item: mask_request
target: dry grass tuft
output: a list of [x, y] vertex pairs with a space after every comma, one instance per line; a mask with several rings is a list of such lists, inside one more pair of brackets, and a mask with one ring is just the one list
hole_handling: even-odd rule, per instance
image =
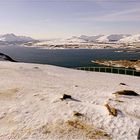
[[122, 103], [125, 102], [118, 99], [117, 99], [114, 101]]
[[9, 89], [0, 91], [0, 99], [10, 99], [15, 96], [16, 96], [16, 93], [20, 90], [17, 88], [13, 88]]
[[105, 104], [105, 106], [107, 109], [109, 113], [109, 115], [115, 116], [116, 117], [118, 113], [117, 110], [118, 109], [114, 109], [116, 108], [110, 106], [109, 104]]
[[52, 135], [52, 136], [57, 135], [58, 138], [64, 138], [66, 137], [70, 139], [88, 139], [86, 138], [91, 139], [111, 139], [110, 135], [108, 134], [104, 131], [100, 129], [98, 129], [78, 119], [72, 119], [74, 120], [69, 120], [65, 122], [58, 122], [54, 124], [47, 124], [42, 127], [42, 131], [44, 135], [45, 133], [47, 136]]

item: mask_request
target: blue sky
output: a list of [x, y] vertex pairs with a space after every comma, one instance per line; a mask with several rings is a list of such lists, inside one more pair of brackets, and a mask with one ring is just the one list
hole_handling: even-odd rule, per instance
[[0, 0], [0, 34], [9, 33], [14, 33], [20, 35], [27, 35], [36, 38], [47, 38], [66, 37], [83, 35], [109, 34], [114, 33], [125, 33], [136, 34], [140, 33], [140, 0]]

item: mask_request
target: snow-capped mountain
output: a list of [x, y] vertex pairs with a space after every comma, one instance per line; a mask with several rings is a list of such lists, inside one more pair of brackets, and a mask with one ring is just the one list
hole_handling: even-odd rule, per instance
[[76, 36], [74, 36], [70, 38], [61, 39], [61, 38], [46, 40], [35, 43], [36, 46], [40, 46], [55, 45], [64, 45], [73, 44], [77, 45], [82, 44], [91, 44], [89, 45], [96, 43], [102, 43], [100, 44], [105, 43], [131, 43], [140, 42], [140, 34], [136, 35], [124, 34], [112, 34], [108, 35], [98, 35], [90, 36], [82, 35], [78, 37]]
[[109, 42], [118, 42], [119, 40], [130, 36], [129, 34], [113, 34], [109, 35], [106, 35], [102, 36], [95, 40], [98, 42], [108, 43]]
[[[22, 36], [18, 36], [14, 34], [6, 34], [4, 35], [0, 35], [0, 43], [5, 45], [9, 44], [7, 45], [19, 44], [27, 46], [46, 46], [57, 45], [61, 45], [63, 48], [63, 45], [71, 45], [69, 46], [75, 45], [79, 46], [82, 45], [86, 45], [86, 47], [89, 46], [89, 45], [94, 47], [94, 45], [96, 44], [100, 45], [98, 44], [114, 43], [112, 44], [117, 43], [119, 44], [124, 43], [133, 43], [140, 42], [140, 34], [135, 35], [125, 34], [119, 34], [101, 35], [88, 36], [84, 35], [78, 36], [73, 36], [69, 38], [63, 38], [40, 40], [35, 40], [30, 37]], [[97, 46], [97, 45], [95, 46], [96, 48]]]
[[84, 39], [79, 37], [74, 36], [65, 40], [67, 41], [65, 42], [72, 43], [84, 43], [88, 42]]
[[78, 43], [83, 42], [85, 43], [86, 41], [87, 43], [96, 42], [106, 43], [113, 42], [117, 42], [122, 39], [125, 38], [130, 37], [128, 36], [132, 36], [129, 34], [112, 34], [108, 35], [100, 35], [88, 36], [82, 35], [79, 37], [77, 37], [75, 36], [69, 39], [66, 40], [72, 40], [72, 42], [80, 42]]
[[79, 38], [84, 40], [88, 42], [96, 42], [97, 39], [103, 36], [104, 35], [99, 35], [89, 36], [81, 35]]
[[47, 40], [45, 41], [37, 42], [36, 45], [42, 45], [40, 46], [51, 45], [58, 45], [71, 44], [77, 44], [86, 43], [88, 42], [83, 39], [78, 38], [80, 37], [72, 36], [74, 37], [63, 39], [60, 38]]
[[30, 37], [22, 36], [18, 36], [14, 34], [3, 34], [5, 35], [0, 35], [0, 41], [5, 42], [28, 42], [33, 41], [35, 40]]
[[120, 43], [131, 43], [140, 42], [140, 34], [136, 34], [138, 35], [132, 35], [119, 40]]
[[82, 35], [78, 37], [76, 36], [70, 37], [72, 38], [60, 39], [61, 38], [57, 39], [53, 39], [37, 43], [37, 45], [56, 45], [71, 44], [75, 44], [90, 43], [95, 43], [93, 42], [97, 43], [98, 42], [103, 43], [116, 42], [123, 38], [130, 36], [131, 35], [125, 34], [113, 34], [109, 35], [98, 35], [90, 36]]

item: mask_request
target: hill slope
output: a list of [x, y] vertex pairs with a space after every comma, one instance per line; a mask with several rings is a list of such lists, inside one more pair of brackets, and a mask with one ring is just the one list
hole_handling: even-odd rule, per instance
[[[1, 112], [0, 115], [0, 139], [8, 140], [11, 139], [31, 139], [35, 140], [58, 139], [107, 139], [113, 138], [114, 139], [137, 139], [138, 132], [140, 124], [140, 111], [139, 104], [140, 96], [119, 96], [115, 97], [113, 93], [120, 90], [132, 90], [140, 94], [140, 77], [135, 77], [122, 75], [80, 71], [52, 66], [47, 65], [29, 64], [20, 63], [0, 62], [0, 76], [2, 80], [0, 82], [0, 108]], [[110, 115], [105, 105], [105, 104], [107, 104], [117, 109], [117, 117]], [[63, 94], [71, 95], [72, 98], [68, 99], [63, 99]], [[124, 83], [127, 85], [120, 85], [120, 83]]]

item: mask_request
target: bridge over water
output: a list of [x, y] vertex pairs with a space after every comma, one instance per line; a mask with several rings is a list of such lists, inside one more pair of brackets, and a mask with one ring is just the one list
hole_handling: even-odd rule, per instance
[[140, 76], [140, 71], [137, 71], [133, 69], [122, 68], [110, 67], [78, 67], [74, 69], [80, 70], [91, 71], [98, 72], [113, 73], [120, 74], [129, 75], [136, 76]]

